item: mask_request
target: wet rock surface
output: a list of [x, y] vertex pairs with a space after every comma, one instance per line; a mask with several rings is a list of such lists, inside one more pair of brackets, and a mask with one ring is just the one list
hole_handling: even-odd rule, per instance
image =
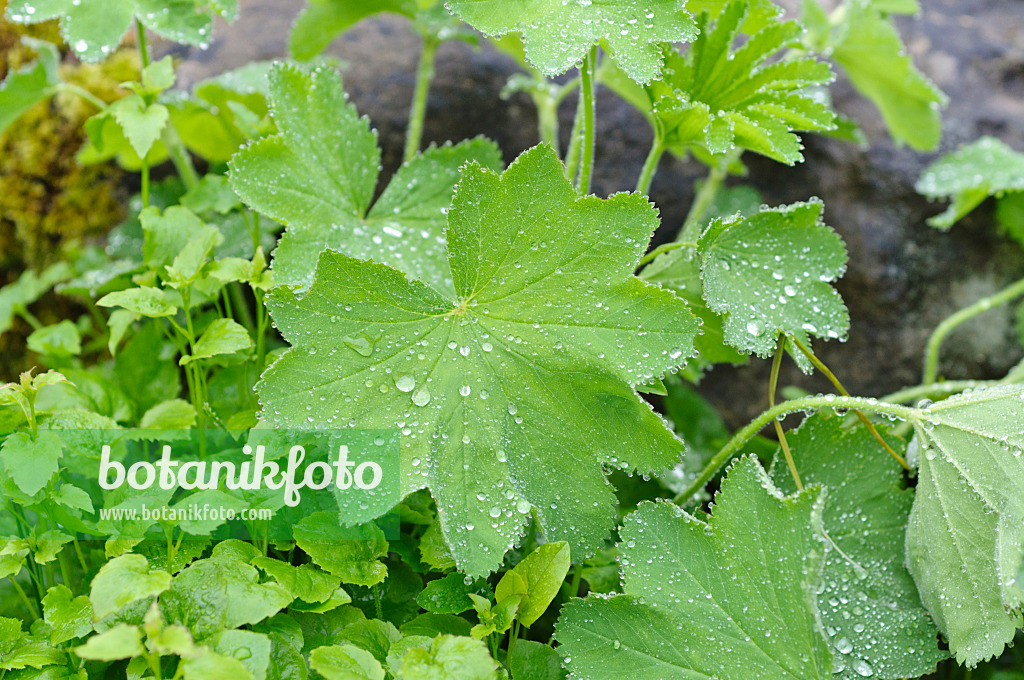
[[[871, 144], [867, 149], [821, 137], [805, 136], [805, 163], [791, 168], [748, 154], [749, 180], [772, 206], [817, 196], [825, 200], [825, 220], [842, 234], [850, 254], [849, 270], [837, 285], [851, 311], [852, 325], [848, 343], [818, 343], [819, 353], [854, 394], [882, 395], [920, 380], [923, 347], [929, 333], [943, 317], [1024, 275], [1024, 257], [1018, 247], [996, 234], [989, 201], [944, 235], [930, 228], [923, 221], [943, 208], [918, 196], [912, 187], [923, 169], [935, 156], [893, 146], [878, 113], [841, 78], [834, 89], [835, 108], [859, 121]], [[919, 67], [949, 96], [941, 153], [988, 133], [1024, 151], [1024, 4], [1018, 0], [929, 0], [921, 16], [900, 18], [898, 26]], [[487, 135], [499, 142], [507, 162], [537, 141], [535, 112], [524, 94], [503, 103], [498, 96], [516, 65], [484, 44], [477, 50], [463, 43], [446, 43], [438, 53], [436, 78], [429, 97], [424, 143]], [[334, 43], [328, 52], [345, 60], [344, 85], [361, 113], [369, 116], [380, 133], [386, 177], [399, 165], [420, 43], [401, 17], [367, 20]], [[303, 4], [300, 0], [242, 0], [241, 18], [233, 26], [220, 26], [210, 49], [181, 51], [180, 87], [251, 61], [285, 56], [291, 23]], [[647, 124], [637, 112], [603, 88], [598, 94], [597, 166], [593, 190], [601, 196], [633, 188], [652, 138]], [[988, 312], [955, 332], [942, 348], [942, 375], [948, 378], [996, 378], [1021, 359], [1012, 306]], [[735, 427], [765, 408], [768, 362], [755, 361], [746, 367], [717, 367], [700, 386]], [[650, 192], [661, 211], [663, 225], [655, 239], [669, 241], [685, 217], [701, 166], [665, 157]], [[812, 391], [830, 389], [821, 376], [806, 378], [790, 365], [780, 384], [797, 384]], [[567, 137], [575, 102], [570, 98], [562, 106], [563, 140]]]

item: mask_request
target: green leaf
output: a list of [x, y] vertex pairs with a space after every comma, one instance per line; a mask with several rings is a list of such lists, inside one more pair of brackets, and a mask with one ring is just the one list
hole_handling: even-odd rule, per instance
[[[321, 253], [315, 283], [302, 300], [284, 286], [272, 290], [268, 303], [275, 323], [293, 347], [266, 372], [258, 388], [267, 417], [276, 424], [401, 428], [404, 494], [428, 485], [437, 501], [440, 523], [459, 567], [472, 576], [493, 570], [522, 531], [532, 507], [536, 507], [550, 541], [569, 540], [574, 556], [592, 554], [606, 538], [617, 513], [604, 465], [655, 474], [679, 460], [683, 446], [631, 387], [682, 366], [691, 354], [698, 323], [683, 302], [671, 293], [631, 275], [658, 222], [656, 210], [641, 195], [618, 194], [609, 199], [578, 198], [553, 150], [543, 145], [526, 152], [501, 176], [471, 163], [464, 170], [449, 216], [448, 251], [456, 296], [387, 267], [330, 252]], [[366, 520], [390, 508], [372, 507], [347, 521]]]
[[952, 199], [950, 206], [942, 214], [929, 218], [928, 224], [946, 231], [956, 222], [970, 212], [989, 196], [1002, 196], [1006, 192], [1024, 192], [1024, 153], [1017, 152], [998, 139], [985, 136], [955, 152], [945, 155], [930, 165], [922, 174], [915, 187], [917, 191], [931, 199]]
[[722, 154], [738, 146], [790, 165], [803, 160], [801, 140], [793, 132], [799, 130], [830, 130], [835, 128], [835, 114], [806, 90], [811, 86], [827, 84], [834, 78], [827, 64], [808, 56], [779, 61], [776, 55], [799, 44], [802, 27], [795, 21], [768, 20], [765, 26], [734, 49], [733, 44], [750, 10], [749, 0], [731, 0], [725, 7], [712, 28], [706, 16], [699, 19], [700, 33], [684, 56], [668, 48], [664, 77], [647, 88], [656, 121], [665, 143], [677, 153], [685, 153], [687, 145], [698, 145], [713, 154]]
[[184, 365], [196, 360], [224, 354], [229, 354], [252, 347], [253, 343], [248, 331], [234, 320], [223, 319], [214, 319], [196, 342], [194, 354], [183, 356], [178, 363]]
[[817, 199], [762, 211], [748, 218], [714, 221], [700, 238], [698, 244], [705, 298], [709, 308], [726, 316], [724, 327], [725, 340], [738, 350], [766, 357], [774, 352], [778, 333], [813, 335], [820, 338], [844, 339], [849, 328], [849, 314], [840, 296], [830, 284], [845, 271], [847, 256], [841, 237], [821, 221], [823, 206]]
[[418, 3], [414, 0], [311, 0], [296, 19], [289, 40], [289, 50], [294, 58], [301, 60], [309, 60], [320, 54], [332, 40], [363, 19], [378, 13], [389, 12], [396, 13], [411, 18], [415, 15]]
[[[867, 675], [882, 679], [911, 678], [929, 674], [947, 654], [938, 649], [937, 629], [921, 603], [914, 582], [905, 566], [905, 527], [914, 497], [913, 491], [902, 487], [902, 471], [864, 426], [847, 428], [840, 417], [827, 418], [815, 415], [786, 436], [804, 486], [820, 484], [827, 488], [822, 526], [835, 545], [827, 552], [818, 602], [823, 625], [830, 634], [829, 643], [834, 655], [834, 671], [838, 680], [858, 680]], [[776, 456], [771, 474], [779, 489], [787, 493], [797, 490], [786, 465]], [[906, 448], [904, 443], [892, 437], [885, 437], [896, 452]]]
[[135, 288], [109, 293], [98, 300], [96, 305], [106, 307], [121, 307], [137, 314], [153, 318], [168, 316], [173, 316], [178, 309], [167, 300], [166, 294], [161, 289], [145, 286], [140, 286]]
[[229, 630], [221, 633], [212, 640], [212, 650], [222, 656], [238, 660], [256, 680], [266, 680], [272, 646], [271, 642], [267, 635], [247, 630]]
[[141, 639], [141, 631], [137, 626], [120, 623], [104, 632], [89, 638], [84, 645], [75, 648], [75, 652], [81, 659], [100, 661], [112, 661], [131, 658], [143, 655], [145, 651]]
[[112, 312], [107, 320], [110, 333], [108, 344], [108, 349], [112, 356], [116, 356], [118, 346], [132, 323], [139, 318], [137, 314], [131, 311], [124, 309], [117, 309]]
[[302, 601], [310, 603], [326, 602], [338, 591], [340, 584], [340, 578], [322, 571], [310, 565], [293, 566], [285, 562], [266, 557], [256, 557], [251, 563], [264, 571], [280, 585]]
[[310, 667], [319, 673], [326, 680], [384, 680], [385, 672], [379, 661], [369, 652], [350, 644], [345, 645], [320, 647], [313, 650], [310, 655]]
[[831, 58], [845, 70], [855, 88], [874, 103], [879, 110], [894, 140], [898, 143], [905, 143], [920, 151], [935, 150], [940, 140], [942, 131], [940, 110], [947, 102], [947, 97], [915, 67], [890, 19], [884, 16], [870, 0], [850, 0], [843, 5], [844, 12], [842, 24], [834, 30], [829, 42]]
[[485, 643], [471, 638], [442, 635], [434, 639], [428, 648], [415, 648], [408, 651], [402, 661], [400, 677], [404, 680], [498, 680], [498, 663], [489, 655]]
[[529, 627], [544, 613], [551, 602], [558, 593], [569, 569], [570, 563], [570, 553], [568, 543], [562, 542], [542, 544], [528, 555], [502, 578], [496, 586], [495, 598], [499, 602], [512, 595], [522, 595], [516, 617], [524, 626]]
[[562, 680], [566, 677], [566, 673], [562, 666], [558, 652], [549, 645], [525, 639], [519, 639], [508, 658], [508, 665], [513, 680]]
[[58, 54], [55, 46], [37, 40], [39, 59], [35, 62], [18, 70], [11, 70], [0, 84], [0, 134], [22, 114], [37, 103], [56, 93], [59, 80], [57, 72]]
[[424, 609], [435, 614], [459, 614], [473, 608], [473, 603], [469, 596], [470, 592], [484, 596], [490, 596], [490, 587], [483, 579], [471, 580], [467, 583], [466, 577], [459, 573], [454, 572], [442, 578], [430, 581], [417, 597], [417, 603]]
[[64, 359], [81, 354], [81, 338], [77, 326], [71, 320], [65, 319], [58, 323], [37, 329], [31, 333], [27, 339], [28, 348], [34, 352], [59, 359]]
[[713, 511], [706, 524], [668, 503], [644, 504], [625, 519], [620, 550], [626, 594], [606, 599], [573, 600], [564, 608], [555, 632], [560, 650], [573, 677], [584, 679], [645, 677], [676, 678], [714, 677], [723, 680], [832, 679], [832, 659], [820, 625], [817, 603], [825, 546], [817, 529], [821, 518], [823, 494], [814, 487], [796, 496], [782, 497], [752, 455], [737, 460], [722, 483]]
[[254, 677], [241, 661], [235, 658], [225, 656], [209, 650], [204, 649], [201, 655], [182, 660], [182, 676], [184, 680], [250, 680]]
[[49, 589], [42, 601], [44, 617], [47, 624], [51, 626], [50, 637], [50, 644], [59, 645], [70, 640], [87, 635], [92, 631], [92, 607], [87, 596], [73, 597], [71, 590], [64, 585], [58, 585]]
[[1024, 389], [1017, 385], [979, 390], [947, 399], [918, 412], [912, 420], [918, 451], [918, 484], [906, 536], [908, 566], [924, 603], [948, 641], [950, 650], [961, 664], [973, 665], [1000, 653], [1022, 624], [1021, 610], [1024, 605], [1024, 583], [1019, 579], [1024, 562], [1024, 432], [1020, 425], [1024, 416]]
[[385, 263], [445, 292], [454, 293], [443, 240], [448, 208], [460, 166], [474, 159], [492, 170], [500, 167], [500, 153], [493, 143], [479, 138], [451, 146], [430, 149], [401, 167], [378, 201], [370, 208], [379, 172], [380, 152], [367, 118], [360, 118], [353, 105], [347, 104], [337, 72], [320, 68], [310, 75], [294, 66], [278, 63], [269, 74], [274, 116], [281, 133], [254, 143], [237, 153], [231, 162], [231, 185], [247, 205], [289, 226], [273, 256], [276, 282], [308, 285], [312, 282], [318, 254], [326, 248], [342, 251], [352, 257]]
[[171, 265], [189, 242], [204, 238], [216, 238], [217, 230], [204, 222], [189, 209], [179, 206], [171, 206], [161, 214], [159, 209], [151, 206], [142, 211], [139, 216], [145, 238], [143, 254], [145, 264], [151, 269], [161, 272], [165, 266]]
[[494, 36], [516, 31], [522, 32], [526, 58], [549, 77], [563, 73], [581, 61], [593, 44], [604, 39], [616, 63], [635, 81], [645, 83], [660, 75], [664, 61], [660, 43], [691, 41], [697, 34], [697, 28], [680, 0], [649, 0], [645, 2], [563, 2], [559, 0], [520, 0], [510, 3], [505, 0], [447, 0], [446, 6], [475, 28], [487, 35]]
[[210, 558], [194, 562], [176, 576], [170, 586], [160, 597], [160, 603], [168, 621], [188, 626], [198, 641], [219, 632], [258, 622], [275, 614], [292, 602], [294, 596], [279, 585], [259, 582], [258, 572], [253, 566], [232, 559]]
[[196, 412], [194, 407], [189, 403], [181, 399], [172, 399], [160, 403], [147, 410], [138, 425], [142, 429], [175, 430], [186, 430], [194, 426], [196, 419]]
[[136, 154], [141, 158], [145, 158], [149, 151], [160, 136], [169, 119], [169, 112], [165, 105], [157, 103], [148, 106], [143, 98], [139, 94], [134, 94], [119, 100], [108, 107], [107, 112], [98, 115], [112, 115], [121, 128]]
[[29, 432], [17, 432], [8, 436], [0, 447], [0, 460], [6, 473], [20, 490], [31, 497], [44, 488], [58, 470], [63, 446], [61, 438], [55, 433], [47, 430], [39, 430], [34, 440]]
[[27, 270], [20, 275], [16, 281], [0, 288], [0, 333], [5, 333], [11, 326], [16, 311], [35, 302], [58, 283], [65, 281], [71, 277], [73, 273], [71, 267], [65, 262], [58, 262], [48, 267], [39, 274], [31, 270]]
[[371, 522], [355, 527], [342, 527], [337, 513], [322, 511], [307, 516], [294, 526], [295, 543], [312, 558], [314, 562], [329, 573], [341, 578], [342, 583], [370, 586], [381, 582], [387, 577], [387, 567], [379, 560], [387, 555], [388, 544], [381, 529]]
[[142, 599], [156, 596], [166, 590], [171, 582], [171, 575], [164, 571], [150, 569], [147, 559], [141, 555], [133, 554], [126, 554], [111, 560], [102, 566], [92, 581], [89, 597], [96, 621], [102, 619], [121, 610], [124, 606]]
[[[473, 603], [473, 608], [477, 613], [480, 623], [471, 628], [470, 633], [473, 638], [482, 640], [495, 633], [502, 634], [509, 630], [514, 621], [523, 596], [519, 594], [511, 594], [492, 606], [491, 600], [470, 592], [469, 596]], [[520, 576], [513, 575], [512, 580], [518, 586], [518, 590], [525, 591], [526, 587], [525, 582]]]
[[208, 44], [214, 13], [233, 21], [234, 15], [229, 3], [208, 2], [201, 0], [14, 0], [7, 5], [7, 18], [16, 23], [31, 24], [59, 18], [62, 36], [78, 57], [90, 63], [105, 60], [115, 49], [135, 18], [160, 35], [173, 41], [197, 45]]

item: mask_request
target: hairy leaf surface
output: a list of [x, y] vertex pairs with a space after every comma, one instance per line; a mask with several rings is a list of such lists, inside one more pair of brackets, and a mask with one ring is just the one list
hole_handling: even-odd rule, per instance
[[[405, 493], [427, 485], [436, 497], [441, 525], [460, 568], [474, 575], [496, 568], [535, 507], [551, 541], [567, 540], [574, 555], [592, 554], [607, 535], [615, 516], [615, 502], [603, 466], [657, 472], [678, 461], [684, 447], [631, 387], [681, 366], [692, 353], [698, 323], [684, 303], [671, 293], [631, 275], [658, 221], [655, 209], [640, 195], [619, 194], [609, 199], [578, 198], [551, 149], [538, 146], [524, 154], [501, 176], [472, 163], [464, 171], [449, 215], [448, 246], [454, 293], [409, 278], [389, 267], [331, 252], [321, 254], [314, 284], [302, 299], [283, 286], [270, 293], [269, 304], [275, 322], [293, 348], [266, 372], [259, 388], [267, 419], [279, 424], [399, 428]], [[359, 522], [389, 509], [369, 508]]]
[[567, 666], [575, 678], [606, 680], [645, 677], [687, 680], [706, 677], [724, 680], [831, 679], [833, 662], [818, 617], [817, 596], [826, 545], [819, 533], [823, 494], [816, 487], [790, 498], [780, 495], [752, 455], [735, 462], [722, 484], [712, 515], [704, 522], [667, 503], [645, 504], [626, 518], [619, 547], [626, 594], [607, 598], [574, 599], [564, 608], [555, 633]]
[[[825, 418], [815, 415], [786, 436], [804, 485], [822, 484], [827, 489], [822, 524], [833, 544], [827, 552], [818, 604], [833, 654], [837, 678], [853, 680], [868, 676], [884, 679], [919, 677], [934, 671], [937, 663], [948, 655], [938, 648], [938, 631], [924, 608], [905, 563], [904, 532], [914, 495], [913, 491], [901, 487], [901, 470], [865, 427], [845, 428], [841, 417]], [[786, 466], [776, 457], [771, 474], [778, 487], [788, 493], [797, 490]], [[885, 439], [899, 452], [906, 445], [891, 436]]]
[[849, 325], [849, 314], [839, 294], [830, 284], [845, 271], [847, 256], [841, 237], [821, 221], [823, 206], [817, 199], [762, 211], [748, 218], [715, 220], [698, 241], [705, 301], [712, 310], [726, 315], [724, 333], [726, 342], [741, 351], [765, 357], [773, 353], [779, 332], [801, 336], [811, 335], [821, 338], [845, 338]]
[[607, 0], [596, 2], [588, 0], [448, 0], [447, 7], [483, 33], [493, 36], [515, 31], [522, 32], [526, 58], [549, 77], [563, 73], [582, 60], [591, 46], [599, 40], [605, 40], [614, 59], [633, 80], [643, 84], [660, 75], [664, 59], [659, 43], [690, 41], [697, 35], [696, 26], [680, 0]]
[[460, 166], [473, 160], [490, 169], [500, 169], [500, 154], [495, 144], [479, 138], [451, 146], [429, 149], [401, 167], [375, 204], [371, 205], [379, 173], [380, 153], [368, 119], [360, 118], [353, 105], [347, 104], [338, 73], [330, 69], [319, 69], [310, 74], [287, 64], [277, 64], [269, 73], [273, 116], [280, 134], [251, 143], [231, 160], [231, 184], [248, 206], [287, 224], [288, 228], [274, 253], [273, 272], [278, 283], [310, 285], [319, 253], [329, 247], [359, 259], [373, 259], [395, 268], [446, 293], [454, 293], [444, 240], [446, 215]]
[[1024, 583], [1020, 580], [1024, 559], [1024, 426], [1024, 387], [1004, 386], [956, 396], [924, 409], [913, 422], [919, 450], [918, 486], [906, 534], [908, 565], [924, 601], [959, 662], [972, 665], [1000, 653], [1022, 624], [1021, 610], [1024, 605]]

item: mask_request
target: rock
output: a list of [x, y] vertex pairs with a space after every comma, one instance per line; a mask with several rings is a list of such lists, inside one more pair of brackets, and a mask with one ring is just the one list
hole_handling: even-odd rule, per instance
[[[952, 312], [1024, 275], [1024, 259], [1019, 248], [994, 233], [991, 205], [981, 207], [946, 235], [925, 226], [924, 219], [943, 210], [918, 196], [912, 186], [925, 166], [937, 156], [894, 147], [876, 110], [841, 78], [834, 89], [836, 108], [859, 121], [871, 143], [868, 149], [820, 137], [806, 136], [805, 163], [791, 169], [749, 154], [750, 181], [772, 205], [820, 196], [826, 204], [826, 221], [841, 233], [850, 251], [849, 270], [838, 286], [851, 311], [852, 325], [848, 343], [818, 343], [820, 355], [855, 394], [882, 395], [920, 380], [924, 342], [936, 324]], [[986, 133], [1024, 151], [1024, 15], [1015, 4], [995, 0], [938, 0], [926, 3], [922, 16], [901, 18], [898, 26], [919, 67], [951, 97], [944, 115], [943, 153]], [[535, 113], [524, 94], [501, 103], [499, 94], [516, 65], [485, 44], [478, 51], [463, 43], [446, 43], [438, 53], [436, 78], [429, 97], [424, 142], [441, 142], [485, 134], [499, 142], [508, 162], [537, 141]], [[370, 117], [380, 132], [386, 176], [399, 165], [420, 43], [400, 16], [366, 20], [333, 44], [329, 53], [347, 60], [344, 83], [358, 109]], [[180, 86], [254, 60], [284, 56], [291, 22], [303, 4], [297, 0], [243, 0], [239, 22], [217, 30], [210, 50], [185, 50]], [[652, 137], [644, 118], [605, 89], [598, 93], [597, 167], [593, 190], [600, 195], [633, 189]], [[1013, 308], [989, 311], [948, 338], [942, 356], [942, 374], [949, 378], [996, 378], [1020, 359], [1022, 349], [1013, 327]], [[700, 386], [735, 427], [765, 408], [768, 362], [755, 361], [746, 367], [717, 367]], [[664, 223], [655, 240], [671, 240], [692, 200], [692, 182], [704, 174], [699, 164], [664, 158], [651, 191]], [[790, 365], [780, 384], [797, 384], [813, 391], [831, 389], [821, 377], [805, 378]], [[575, 104], [572, 97], [562, 105], [562, 140], [567, 139]]]

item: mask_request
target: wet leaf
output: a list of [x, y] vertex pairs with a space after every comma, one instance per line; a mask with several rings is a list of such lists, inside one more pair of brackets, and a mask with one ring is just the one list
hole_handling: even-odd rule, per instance
[[[388, 267], [330, 252], [321, 254], [314, 285], [302, 299], [281, 286], [268, 297], [272, 317], [293, 347], [265, 373], [259, 391], [268, 421], [280, 424], [396, 428], [402, 432], [403, 494], [428, 485], [436, 499], [442, 528], [460, 569], [479, 576], [496, 567], [521, 532], [534, 506], [551, 541], [566, 540], [581, 559], [601, 545], [615, 518], [614, 498], [603, 468], [607, 465], [653, 473], [678, 462], [683, 446], [630, 387], [682, 366], [691, 354], [698, 322], [675, 295], [631, 275], [658, 221], [653, 207], [642, 196], [619, 194], [609, 199], [578, 198], [551, 149], [538, 146], [523, 155], [501, 176], [472, 164], [464, 170], [449, 218], [448, 245], [456, 295], [414, 280]], [[371, 506], [364, 517], [345, 517], [349, 521], [364, 521], [391, 508]]]
[[817, 487], [787, 498], [777, 491], [752, 455], [735, 462], [724, 481], [707, 524], [668, 503], [646, 503], [626, 518], [619, 547], [626, 594], [607, 598], [574, 599], [564, 608], [556, 630], [560, 653], [574, 678], [591, 679], [651, 677], [687, 679], [705, 676], [728, 680], [832, 679], [832, 660], [819, 619], [817, 599], [826, 544], [816, 529], [821, 519], [823, 494]]

